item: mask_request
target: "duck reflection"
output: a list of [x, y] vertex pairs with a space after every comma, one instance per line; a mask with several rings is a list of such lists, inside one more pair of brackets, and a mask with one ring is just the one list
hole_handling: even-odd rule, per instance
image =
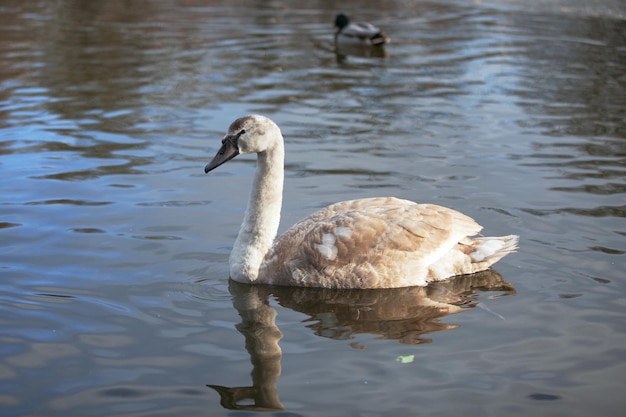
[[335, 48], [336, 61], [340, 64], [346, 63], [349, 57], [370, 58], [388, 58], [389, 56], [385, 48], [381, 46], [355, 45], [337, 45]]
[[[283, 335], [275, 323], [277, 311], [269, 305], [271, 296], [279, 305], [308, 315], [307, 326], [317, 335], [334, 339], [347, 340], [358, 334], [374, 334], [386, 339], [393, 339], [406, 344], [429, 343], [431, 339], [423, 338], [424, 334], [456, 328], [454, 324], [441, 323], [440, 319], [447, 315], [468, 310], [478, 305], [478, 292], [495, 291], [501, 296], [515, 294], [514, 288], [492, 269], [475, 274], [460, 276], [448, 281], [433, 283], [426, 287], [366, 290], [340, 290], [294, 287], [276, 287], [260, 285], [249, 285], [230, 281], [229, 290], [233, 297], [233, 305], [241, 317], [241, 322], [235, 328], [244, 335], [246, 349], [250, 355], [252, 366], [252, 386], [236, 387], [225, 387], [217, 385], [207, 385], [219, 393], [222, 406], [228, 409], [263, 411], [284, 409], [277, 391], [277, 381], [281, 371], [281, 350], [278, 344]], [[353, 343], [353, 347], [361, 349], [366, 348]]]

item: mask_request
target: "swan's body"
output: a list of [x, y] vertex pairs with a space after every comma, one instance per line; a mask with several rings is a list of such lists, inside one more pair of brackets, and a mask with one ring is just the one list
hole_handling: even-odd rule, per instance
[[276, 239], [281, 210], [284, 172], [284, 147], [282, 134], [276, 124], [264, 116], [250, 115], [236, 120], [231, 124], [218, 153], [204, 169], [209, 172], [239, 154], [257, 153], [257, 167], [252, 190], [242, 225], [230, 257], [230, 277], [237, 282], [332, 288], [389, 288], [426, 285], [431, 281], [443, 280], [458, 275], [473, 273], [487, 269], [494, 263], [517, 248], [517, 236], [469, 238], [480, 231], [481, 227], [471, 218], [451, 209], [431, 204], [421, 204], [394, 198], [372, 198], [340, 202], [322, 209], [297, 223]]
[[378, 46], [382, 46], [390, 41], [389, 39], [382, 30], [370, 23], [365, 22], [357, 23], [351, 23], [346, 15], [342, 13], [336, 16], [335, 23], [335, 27], [337, 27], [337, 31], [335, 34], [335, 40], [338, 45], [355, 45]]

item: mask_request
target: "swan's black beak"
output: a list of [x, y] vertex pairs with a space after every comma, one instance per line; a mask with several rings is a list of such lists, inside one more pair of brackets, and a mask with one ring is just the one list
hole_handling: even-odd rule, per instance
[[222, 141], [222, 145], [217, 153], [210, 163], [206, 165], [204, 169], [205, 173], [207, 173], [216, 168], [235, 157], [239, 154], [239, 150], [237, 145], [238, 135], [234, 136], [228, 136]]

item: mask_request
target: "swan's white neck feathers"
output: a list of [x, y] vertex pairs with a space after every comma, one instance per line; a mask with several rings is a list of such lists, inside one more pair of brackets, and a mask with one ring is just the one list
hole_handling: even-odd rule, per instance
[[230, 256], [230, 275], [232, 279], [239, 282], [250, 283], [257, 280], [260, 266], [266, 253], [270, 250], [277, 233], [280, 220], [284, 175], [284, 151], [283, 138], [278, 128], [267, 132], [270, 146], [266, 150], [257, 153], [257, 165], [252, 187], [242, 225]]

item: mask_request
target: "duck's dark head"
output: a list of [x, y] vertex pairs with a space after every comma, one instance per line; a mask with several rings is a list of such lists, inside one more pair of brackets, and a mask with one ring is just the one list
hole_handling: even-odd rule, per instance
[[348, 17], [343, 13], [341, 13], [336, 16], [335, 23], [335, 27], [336, 27], [340, 30], [349, 25], [349, 21]]

